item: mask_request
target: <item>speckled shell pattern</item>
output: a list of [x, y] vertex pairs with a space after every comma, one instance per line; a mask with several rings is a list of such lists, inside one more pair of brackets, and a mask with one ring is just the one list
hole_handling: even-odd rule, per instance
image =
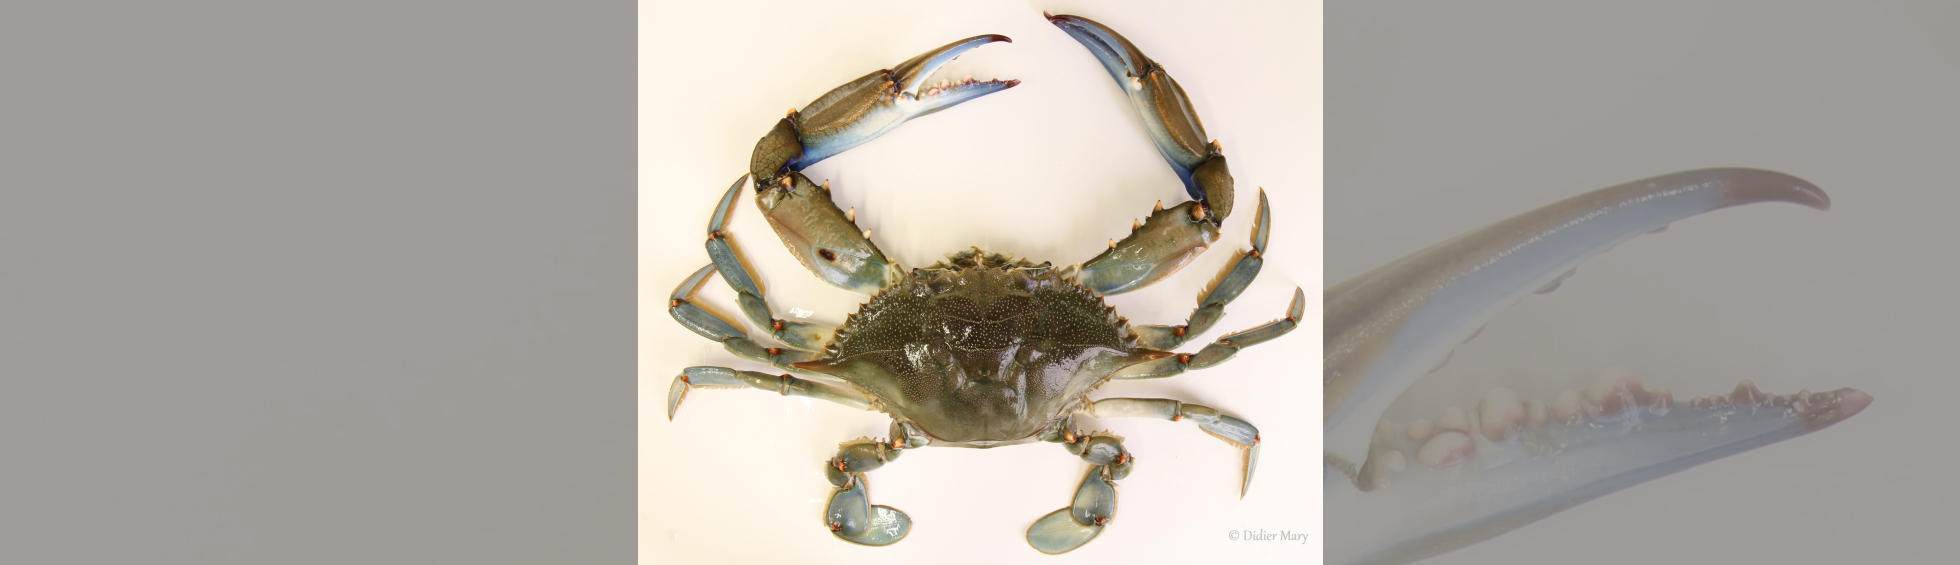
[[1146, 359], [1153, 352], [1140, 349], [1127, 321], [1104, 303], [1102, 297], [1058, 275], [1048, 263], [1038, 264], [976, 249], [947, 255], [950, 261], [911, 271], [900, 281], [871, 299], [839, 329], [821, 364], [874, 399], [873, 407], [914, 424], [936, 439], [953, 442], [1009, 441], [1028, 438], [1078, 408], [1086, 395], [1124, 367]]

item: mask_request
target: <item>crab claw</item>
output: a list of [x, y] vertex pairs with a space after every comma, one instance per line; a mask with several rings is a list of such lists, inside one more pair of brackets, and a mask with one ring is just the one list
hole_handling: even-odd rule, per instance
[[1688, 171], [1637, 181], [1580, 195], [1449, 240], [1327, 289], [1324, 295], [1324, 432], [1328, 457], [1350, 467], [1364, 462], [1371, 432], [1394, 398], [1430, 370], [1444, 362], [1456, 345], [1470, 339], [1496, 312], [1533, 293], [1550, 290], [1583, 261], [1632, 238], [1709, 211], [1753, 203], [1788, 202], [1825, 211], [1831, 202], [1821, 189], [1801, 179], [1771, 171], [1731, 168]]
[[1707, 462], [1820, 430], [1856, 415], [1872, 403], [1873, 397], [1854, 389], [1783, 395], [1764, 394], [1746, 380], [1729, 394], [1678, 402], [1664, 389], [1649, 389], [1626, 377], [1606, 377], [1584, 392], [1569, 390], [1547, 404], [1540, 399], [1521, 400], [1508, 389], [1493, 390], [1472, 412], [1452, 407], [1439, 419], [1378, 426], [1368, 464], [1357, 478], [1373, 490], [1347, 489], [1342, 471], [1327, 468], [1325, 502], [1330, 516], [1328, 538], [1342, 540], [1327, 547], [1327, 563], [1384, 565], [1410, 562], [1493, 537], [1589, 500]]
[[1215, 225], [1231, 212], [1233, 197], [1232, 181], [1218, 146], [1208, 143], [1202, 124], [1181, 87], [1164, 69], [1146, 56], [1132, 43], [1104, 25], [1079, 16], [1043, 14], [1054, 24], [1087, 48], [1105, 68], [1129, 98], [1157, 148], [1185, 184], [1189, 195], [1212, 210]]
[[1406, 563], [1481, 541], [1592, 499], [1713, 460], [1822, 429], [1860, 413], [1873, 398], [1854, 389], [1770, 396], [1744, 381], [1732, 394], [1677, 403], [1666, 389], [1648, 389], [1625, 375], [1600, 379], [1586, 391], [1568, 390], [1551, 400], [1522, 398], [1508, 389], [1491, 390], [1473, 411], [1454, 406], [1435, 419], [1396, 424], [1380, 420], [1392, 401], [1418, 379], [1441, 364], [1499, 310], [1533, 293], [1551, 292], [1583, 261], [1629, 239], [1703, 213], [1744, 204], [1782, 202], [1828, 210], [1831, 200], [1813, 184], [1785, 174], [1752, 169], [1708, 169], [1665, 175], [1586, 193], [1450, 239], [1327, 289], [1324, 295], [1324, 501], [1329, 517], [1328, 563], [1384, 565]]
[[1012, 42], [1006, 35], [983, 35], [957, 41], [925, 53], [885, 70], [875, 71], [829, 91], [799, 111], [795, 111], [758, 144], [751, 168], [759, 180], [770, 180], [784, 168], [796, 171], [865, 143], [911, 119], [1018, 85], [1018, 80], [961, 80], [927, 84], [930, 75], [942, 66], [975, 47], [995, 42]]

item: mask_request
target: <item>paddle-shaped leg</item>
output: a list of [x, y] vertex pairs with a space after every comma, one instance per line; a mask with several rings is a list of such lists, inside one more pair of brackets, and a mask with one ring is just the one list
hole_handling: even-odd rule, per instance
[[826, 507], [825, 526], [840, 539], [863, 545], [874, 546], [890, 545], [904, 538], [909, 532], [911, 520], [905, 513], [889, 506], [870, 505], [864, 472], [877, 469], [900, 454], [899, 440], [895, 437], [893, 443], [884, 443], [864, 438], [841, 444], [840, 452], [826, 463], [825, 476], [836, 488]]
[[1092, 464], [1070, 505], [1040, 518], [1028, 529], [1027, 538], [1031, 546], [1046, 554], [1060, 554], [1079, 548], [1096, 538], [1114, 517], [1117, 504], [1116, 481], [1127, 476], [1135, 461], [1122, 446], [1121, 438], [1105, 433], [1093, 435], [1080, 435], [1064, 431], [1064, 446]]

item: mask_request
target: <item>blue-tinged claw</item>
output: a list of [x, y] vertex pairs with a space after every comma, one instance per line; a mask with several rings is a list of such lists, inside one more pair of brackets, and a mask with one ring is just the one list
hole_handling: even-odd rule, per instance
[[1817, 186], [1785, 174], [1750, 169], [1710, 169], [1671, 174], [1590, 192], [1442, 242], [1328, 289], [1324, 292], [1325, 499], [1329, 520], [1328, 562], [1347, 565], [1407, 563], [1485, 540], [1591, 499], [1703, 463], [1822, 429], [1861, 412], [1873, 399], [1853, 389], [1770, 397], [1745, 381], [1732, 394], [1677, 404], [1665, 389], [1648, 389], [1626, 376], [1601, 379], [1586, 391], [1566, 390], [1552, 400], [1526, 399], [1507, 389], [1491, 390], [1473, 410], [1453, 406], [1438, 417], [1401, 424], [1382, 421], [1383, 414], [1400, 393], [1439, 365], [1498, 311], [1531, 294], [1555, 288], [1581, 262], [1631, 238], [1708, 211], [1758, 202], [1786, 202], [1827, 210], [1831, 201]]
[[791, 170], [799, 170], [876, 138], [908, 120], [1017, 85], [1019, 81], [977, 80], [971, 79], [928, 83], [930, 75], [946, 63], [975, 47], [995, 42], [1010, 42], [1009, 37], [998, 35], [982, 35], [958, 41], [920, 55], [886, 70], [873, 72], [830, 91], [789, 117], [801, 145], [801, 152], [782, 163]]
[[1082, 17], [1069, 15], [1047, 15], [1049, 21], [1078, 41], [1094, 55], [1128, 96], [1157, 148], [1185, 184], [1190, 197], [1213, 209], [1212, 224], [1220, 223], [1232, 210], [1232, 182], [1221, 152], [1216, 144], [1208, 143], [1201, 121], [1191, 106], [1188, 97], [1173, 78], [1132, 43], [1104, 25]]
[[1369, 438], [1391, 402], [1419, 378], [1444, 361], [1455, 346], [1465, 341], [1499, 310], [1556, 281], [1584, 260], [1634, 237], [1702, 213], [1738, 205], [1762, 202], [1789, 202], [1826, 210], [1830, 199], [1814, 185], [1786, 174], [1754, 169], [1708, 169], [1671, 174], [1593, 191], [1477, 230], [1423, 250], [1329, 289], [1324, 300], [1324, 399], [1325, 447], [1328, 458], [1350, 468], [1365, 460]]

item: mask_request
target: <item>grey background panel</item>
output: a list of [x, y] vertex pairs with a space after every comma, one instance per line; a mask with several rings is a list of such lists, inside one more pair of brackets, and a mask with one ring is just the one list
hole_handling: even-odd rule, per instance
[[228, 2], [90, 4], [14, 2], [0, 11], [0, 310], [0, 561], [11, 563], [622, 563], [633, 558], [633, 5], [475, 2], [280, 4]]
[[1719, 211], [1634, 240], [1584, 265], [1562, 288], [1505, 311], [1442, 371], [1410, 391], [1390, 412], [1404, 420], [1475, 403], [1483, 391], [1502, 384], [1543, 399], [1620, 366], [1683, 397], [1726, 393], [1743, 377], [1777, 393], [1857, 387], [1877, 398], [1863, 414], [1826, 431], [1712, 463], [1588, 503], [1516, 532], [1424, 563], [1489, 563], [1583, 555], [1588, 563], [1715, 562], [1934, 562], [1951, 556], [1959, 461], [1946, 446], [1947, 404], [1960, 390], [1952, 376], [1952, 245], [1960, 235], [1949, 219], [1960, 200], [1950, 168], [1960, 143], [1960, 11], [1944, 3], [1649, 2], [1617, 3], [1507, 2], [1338, 2], [1327, 7], [1326, 282], [1337, 282], [1436, 241], [1592, 189], [1684, 169], [1745, 165], [1796, 174], [1825, 188], [1836, 204], [1826, 213], [1781, 204]]

